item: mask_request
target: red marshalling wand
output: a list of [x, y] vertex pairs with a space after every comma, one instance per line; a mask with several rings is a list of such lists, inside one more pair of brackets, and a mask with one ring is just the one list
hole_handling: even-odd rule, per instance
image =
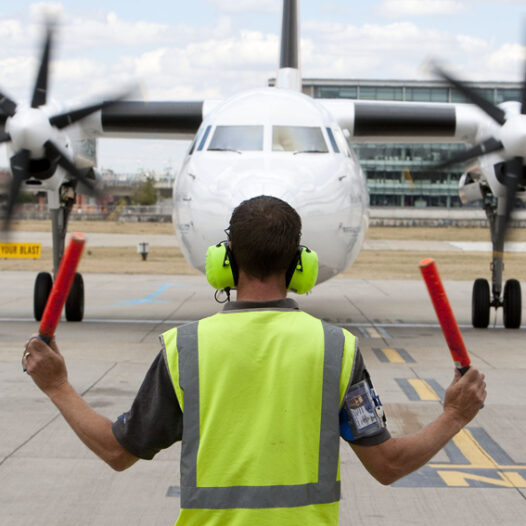
[[420, 262], [419, 266], [426, 285], [451, 354], [456, 367], [457, 367], [463, 375], [470, 367], [470, 359], [461, 334], [442, 283], [439, 273], [434, 260], [430, 258], [426, 258]]
[[44, 310], [39, 329], [39, 337], [47, 343], [49, 343], [53, 337], [57, 326], [65, 303], [73, 282], [78, 264], [80, 260], [86, 239], [84, 235], [80, 233], [74, 233], [64, 253], [60, 263], [57, 275]]

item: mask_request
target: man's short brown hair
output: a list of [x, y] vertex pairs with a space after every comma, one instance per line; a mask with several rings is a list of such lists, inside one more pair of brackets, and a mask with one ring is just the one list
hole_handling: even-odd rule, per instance
[[285, 273], [293, 261], [299, 247], [301, 234], [301, 219], [297, 212], [285, 201], [271, 196], [259, 196], [244, 201], [234, 209], [230, 220], [229, 235], [232, 251], [238, 267], [251, 277], [263, 280], [269, 276], [281, 273]]

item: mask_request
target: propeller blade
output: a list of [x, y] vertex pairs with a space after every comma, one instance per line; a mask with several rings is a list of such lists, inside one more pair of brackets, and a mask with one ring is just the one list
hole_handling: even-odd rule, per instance
[[436, 74], [446, 80], [465, 96], [470, 102], [476, 105], [499, 124], [502, 125], [505, 123], [505, 112], [500, 108], [489, 101], [480, 95], [473, 89], [457, 79], [453, 77], [448, 73], [437, 65], [434, 63], [434, 70]]
[[0, 110], [5, 114], [10, 117], [14, 115], [17, 105], [14, 101], [0, 92]]
[[461, 162], [465, 162], [470, 160], [502, 149], [503, 145], [500, 141], [492, 137], [464, 151], [460, 151], [447, 160], [439, 164], [434, 168], [441, 169]]
[[129, 94], [128, 92], [114, 99], [97, 103], [56, 115], [50, 118], [50, 123], [58, 129], [62, 129], [104, 108], [110, 107], [121, 101], [127, 97]]
[[45, 104], [47, 100], [48, 79], [50, 56], [53, 36], [53, 32], [51, 24], [48, 24], [46, 36], [44, 44], [42, 56], [32, 97], [31, 106], [33, 108], [37, 108]]
[[18, 196], [20, 192], [20, 188], [23, 182], [27, 177], [30, 158], [30, 152], [24, 149], [14, 154], [10, 159], [10, 163], [12, 176], [12, 180], [7, 207], [4, 225], [4, 230], [8, 229], [9, 224]]
[[84, 175], [75, 165], [60, 149], [60, 148], [51, 141], [47, 141], [44, 145], [44, 148], [48, 157], [52, 163], [56, 163], [68, 172], [73, 177], [85, 185], [94, 195], [98, 195], [99, 193], [93, 182]]
[[0, 144], [11, 140], [10, 134], [4, 131], [3, 131], [1, 132], [0, 133]]
[[507, 228], [512, 212], [515, 206], [517, 191], [522, 178], [523, 168], [523, 159], [520, 157], [515, 157], [507, 161], [505, 167], [505, 183], [506, 187], [505, 208], [505, 224]]
[[50, 123], [58, 129], [62, 129], [94, 113], [102, 108], [106, 103], [102, 102], [95, 104], [91, 105], [81, 108], [56, 115], [50, 118]]

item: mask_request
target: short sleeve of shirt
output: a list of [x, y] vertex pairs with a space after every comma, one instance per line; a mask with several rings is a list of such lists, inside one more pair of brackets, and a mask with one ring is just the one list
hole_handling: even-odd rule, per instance
[[[358, 348], [356, 350], [351, 377], [348, 388], [366, 378], [366, 369], [362, 354]], [[391, 437], [390, 433], [386, 427], [385, 427], [376, 434], [370, 436], [348, 441], [349, 443], [368, 446], [377, 445], [387, 440]], [[343, 408], [340, 411], [345, 412]]]
[[183, 417], [162, 351], [161, 351], [151, 365], [136, 396], [130, 410], [119, 416], [112, 426], [113, 432], [119, 443], [130, 453], [140, 458], [150, 460], [162, 449], [167, 448], [175, 442], [182, 439]]

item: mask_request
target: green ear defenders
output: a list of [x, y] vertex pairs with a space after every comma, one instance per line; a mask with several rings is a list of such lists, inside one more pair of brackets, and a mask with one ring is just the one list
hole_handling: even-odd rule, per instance
[[[205, 268], [207, 279], [211, 286], [217, 290], [228, 289], [234, 289], [237, 283], [238, 275], [238, 269], [233, 255], [228, 246], [228, 242], [224, 241], [209, 247], [207, 251]], [[316, 283], [318, 272], [318, 257], [316, 252], [304, 246], [301, 246], [296, 255], [286, 274], [286, 282], [288, 290], [294, 291], [299, 294], [304, 294], [310, 291]]]
[[215, 245], [210, 246], [207, 251], [205, 266], [206, 276], [209, 283], [212, 287], [218, 290], [227, 289], [234, 289], [238, 278], [238, 271], [236, 262], [226, 240]]
[[286, 277], [287, 289], [295, 292], [298, 294], [304, 294], [310, 291], [316, 283], [318, 272], [318, 257], [316, 252], [304, 246], [300, 246], [297, 254], [287, 272]]

